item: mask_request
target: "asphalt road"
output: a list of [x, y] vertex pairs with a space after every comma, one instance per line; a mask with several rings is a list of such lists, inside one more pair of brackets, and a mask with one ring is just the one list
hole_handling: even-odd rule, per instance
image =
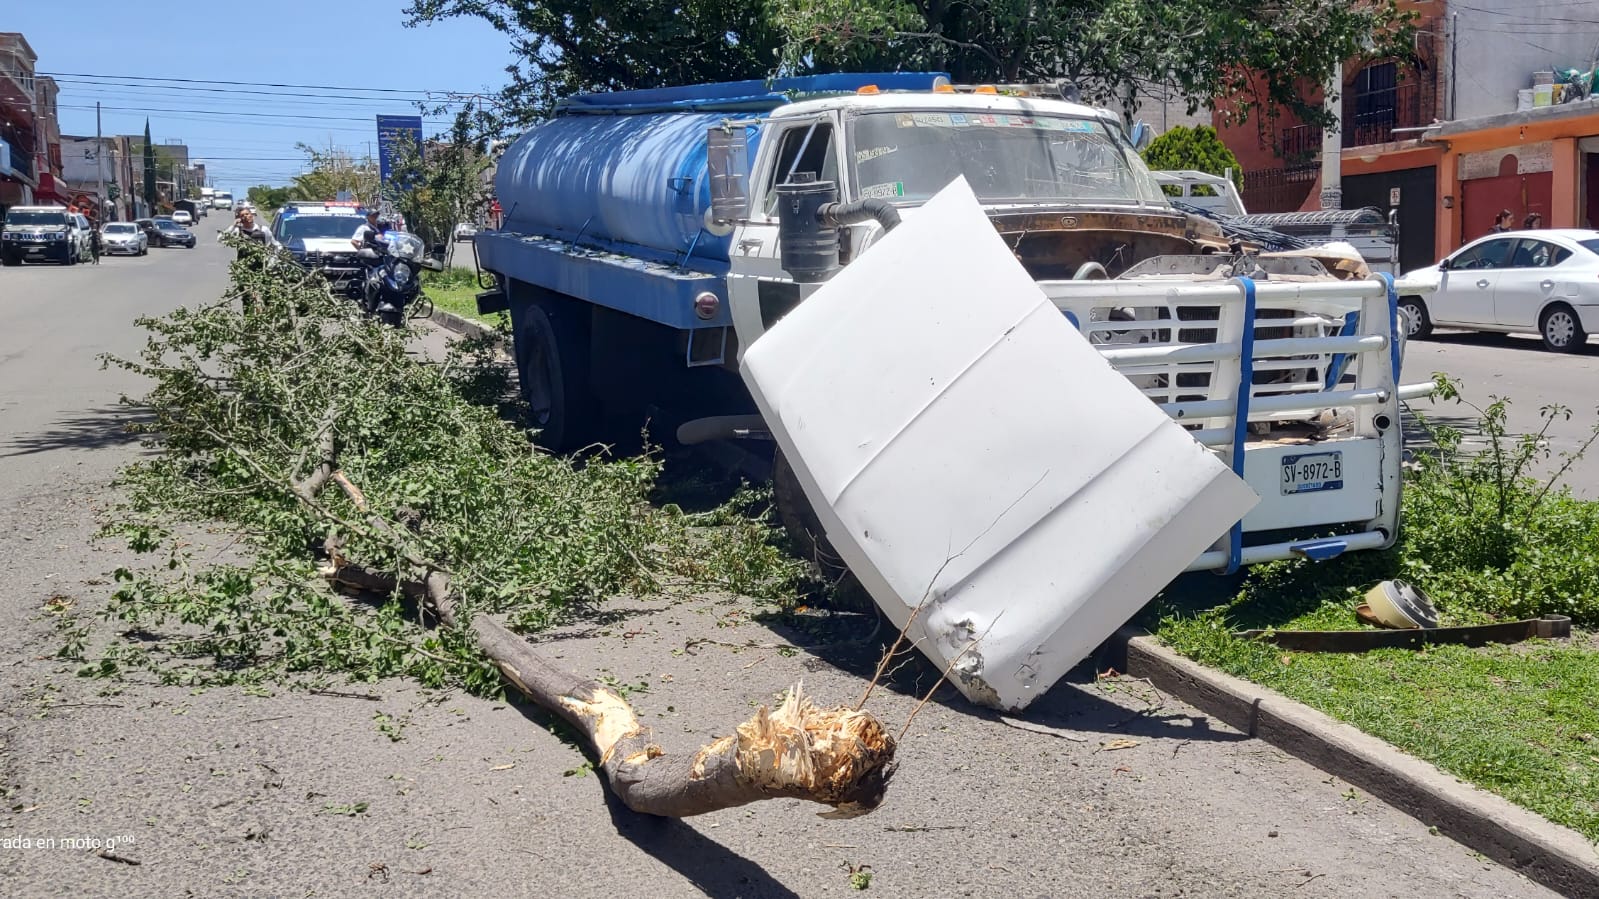
[[[1539, 473], [1550, 473], [1562, 463], [1558, 456], [1578, 450], [1599, 422], [1599, 339], [1591, 339], [1585, 353], [1567, 354], [1544, 352], [1537, 337], [1438, 330], [1429, 340], [1407, 342], [1403, 379], [1408, 382], [1424, 380], [1433, 372], [1442, 371], [1461, 381], [1463, 398], [1485, 408], [1496, 396], [1510, 399], [1508, 424], [1512, 433], [1535, 433], [1545, 424], [1539, 410], [1554, 403], [1571, 411], [1571, 418], [1557, 417], [1548, 425], [1547, 440], [1551, 456], [1539, 466]], [[1571, 466], [1563, 480], [1577, 495], [1599, 499], [1599, 443]], [[1412, 409], [1443, 423], [1452, 424], [1473, 433], [1476, 413], [1451, 401], [1429, 400], [1411, 404]]]
[[[91, 539], [114, 493], [110, 478], [142, 451], [121, 429], [128, 419], [115, 400], [141, 387], [119, 370], [100, 371], [98, 353], [134, 353], [141, 341], [131, 319], [219, 295], [228, 251], [208, 245], [86, 267], [0, 269], [0, 567], [7, 575], [0, 605], [0, 893], [9, 896], [719, 896], [852, 896], [851, 871], [871, 874], [868, 896], [1530, 897], [1552, 895], [1381, 803], [1140, 683], [1078, 676], [1038, 702], [1026, 718], [1054, 733], [1018, 729], [942, 693], [911, 722], [888, 803], [874, 814], [850, 821], [825, 821], [799, 801], [766, 802], [679, 822], [640, 818], [619, 807], [539, 711], [396, 683], [353, 684], [336, 693], [209, 691], [85, 680], [57, 660], [47, 601], [91, 612], [105, 602], [110, 571], [133, 560], [113, 542]], [[616, 621], [563, 633], [543, 649], [570, 670], [639, 685], [631, 699], [668, 752], [686, 752], [722, 734], [798, 679], [822, 703], [855, 702], [876, 656], [840, 633], [797, 633], [765, 622], [737, 597], [700, 597], [678, 602], [631, 600], [615, 603]], [[917, 677], [909, 673], [868, 706], [889, 722], [904, 722], [916, 704]], [[1479, 352], [1548, 365], [1542, 353], [1486, 347]], [[397, 742], [378, 729], [379, 713], [401, 727]], [[90, 853], [107, 840], [126, 864]], [[228, 534], [200, 537], [225, 551]]]

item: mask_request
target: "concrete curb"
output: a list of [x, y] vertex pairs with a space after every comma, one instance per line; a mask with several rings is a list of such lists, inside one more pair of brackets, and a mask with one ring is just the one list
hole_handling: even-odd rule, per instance
[[439, 309], [435, 307], [429, 316], [429, 320], [448, 330], [471, 337], [480, 339], [493, 336], [495, 332], [492, 328], [454, 313]]
[[1132, 676], [1148, 678], [1154, 685], [1251, 736], [1263, 740], [1378, 797], [1463, 844], [1565, 896], [1599, 896], [1599, 850], [1578, 832], [1552, 823], [1493, 794], [1467, 784], [1381, 740], [1271, 690], [1207, 668], [1181, 656], [1152, 637], [1125, 629], [1116, 636], [1126, 649], [1125, 671]]

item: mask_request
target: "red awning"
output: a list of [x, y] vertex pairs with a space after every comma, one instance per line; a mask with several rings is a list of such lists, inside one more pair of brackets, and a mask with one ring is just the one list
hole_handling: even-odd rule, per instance
[[57, 182], [52, 174], [42, 171], [38, 176], [38, 185], [34, 191], [35, 201], [41, 203], [56, 203], [67, 206], [71, 201], [69, 197], [59, 191]]

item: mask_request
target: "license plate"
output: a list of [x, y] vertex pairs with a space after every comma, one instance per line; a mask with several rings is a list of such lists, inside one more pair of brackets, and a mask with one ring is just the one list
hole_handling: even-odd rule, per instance
[[1288, 495], [1328, 490], [1340, 490], [1343, 486], [1342, 452], [1329, 452], [1282, 457], [1281, 468], [1281, 494]]

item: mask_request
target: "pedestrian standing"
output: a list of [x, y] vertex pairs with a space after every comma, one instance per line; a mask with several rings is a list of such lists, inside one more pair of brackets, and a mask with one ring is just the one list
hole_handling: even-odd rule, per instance
[[1522, 229], [1527, 230], [1541, 228], [1541, 214], [1534, 212], [1526, 216], [1522, 224]]
[[102, 237], [100, 228], [91, 221], [89, 240], [93, 265], [99, 265], [102, 248]]
[[1503, 233], [1511, 230], [1512, 212], [1508, 209], [1504, 209], [1496, 216], [1494, 226], [1490, 229], [1490, 233]]

